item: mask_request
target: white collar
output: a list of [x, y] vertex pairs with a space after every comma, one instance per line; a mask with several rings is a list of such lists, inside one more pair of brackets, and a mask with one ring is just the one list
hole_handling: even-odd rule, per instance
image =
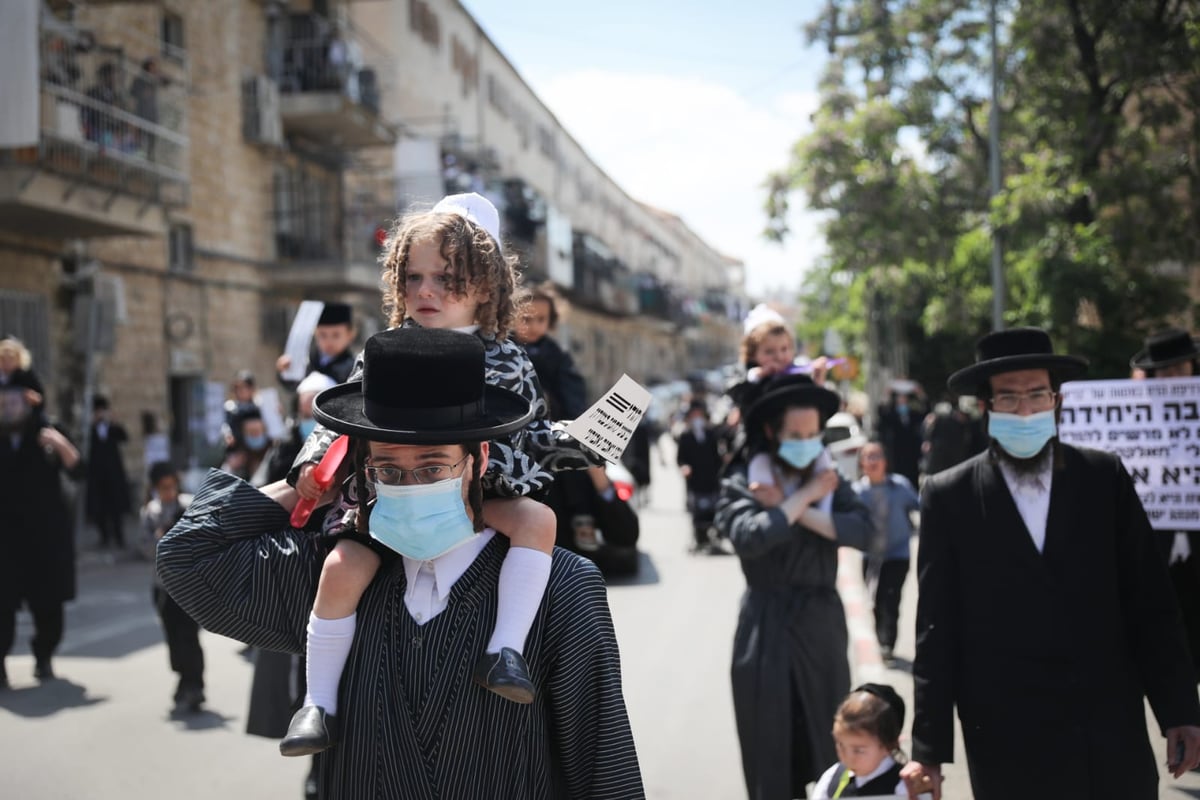
[[430, 565], [434, 574], [436, 590], [440, 600], [447, 600], [455, 583], [471, 565], [494, 536], [495, 530], [486, 527], [482, 532], [450, 551], [431, 560], [423, 561], [402, 557], [405, 572], [409, 587], [413, 585], [421, 568], [426, 565]]
[[855, 787], [859, 787], [884, 774], [888, 770], [896, 763], [891, 755], [887, 755], [880, 763], [878, 767], [868, 775], [862, 776], [854, 775]]
[[453, 330], [464, 333], [474, 334], [478, 331], [480, 326], [477, 324], [473, 324], [467, 326], [455, 328]]

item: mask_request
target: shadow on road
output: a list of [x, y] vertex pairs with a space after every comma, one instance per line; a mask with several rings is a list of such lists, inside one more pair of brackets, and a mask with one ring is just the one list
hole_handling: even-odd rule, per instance
[[51, 716], [63, 710], [88, 706], [107, 701], [107, 697], [88, 696], [86, 687], [64, 679], [54, 679], [37, 685], [12, 689], [0, 693], [0, 708], [24, 717], [37, 718]]
[[167, 714], [167, 719], [172, 722], [177, 723], [177, 727], [187, 731], [201, 731], [227, 727], [226, 723], [236, 719], [207, 708], [198, 711], [172, 710]]
[[609, 587], [620, 586], [631, 586], [652, 585], [660, 582], [661, 577], [651, 557], [643, 551], [638, 551], [638, 568], [636, 574], [628, 575], [605, 575], [605, 582]]

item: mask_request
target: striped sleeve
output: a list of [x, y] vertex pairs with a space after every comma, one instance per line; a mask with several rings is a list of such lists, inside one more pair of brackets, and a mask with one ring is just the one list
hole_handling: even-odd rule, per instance
[[556, 656], [546, 682], [547, 702], [551, 726], [550, 737], [557, 770], [565, 780], [568, 798], [631, 800], [645, 797], [638, 760], [622, 692], [620, 658], [603, 580], [594, 563], [578, 558], [578, 567], [568, 572], [566, 583], [551, 588], [546, 615], [552, 622], [548, 634]]
[[306, 627], [324, 555], [306, 532], [291, 528], [286, 510], [261, 492], [235, 476], [212, 469], [183, 517], [158, 543], [155, 568], [167, 592], [205, 629], [269, 650], [303, 653]]

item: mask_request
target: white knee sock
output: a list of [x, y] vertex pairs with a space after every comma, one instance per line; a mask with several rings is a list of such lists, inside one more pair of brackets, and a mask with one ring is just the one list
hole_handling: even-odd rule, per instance
[[319, 705], [330, 715], [337, 714], [337, 696], [341, 675], [350, 651], [356, 627], [356, 612], [347, 617], [335, 619], [322, 619], [311, 613], [307, 629], [306, 664], [307, 689], [303, 705]]
[[552, 561], [551, 556], [535, 549], [523, 547], [510, 547], [501, 568], [498, 586], [498, 606], [495, 626], [491, 639], [486, 648], [487, 652], [496, 653], [504, 646], [523, 653], [524, 646], [547, 586]]

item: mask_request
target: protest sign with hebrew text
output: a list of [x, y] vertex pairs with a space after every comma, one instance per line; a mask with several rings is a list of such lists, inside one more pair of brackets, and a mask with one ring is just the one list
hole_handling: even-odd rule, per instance
[[1062, 386], [1063, 402], [1059, 434], [1063, 443], [1107, 451], [1120, 457], [1133, 478], [1134, 486], [1154, 528], [1164, 530], [1200, 530], [1200, 378], [1093, 381], [1070, 382]]

